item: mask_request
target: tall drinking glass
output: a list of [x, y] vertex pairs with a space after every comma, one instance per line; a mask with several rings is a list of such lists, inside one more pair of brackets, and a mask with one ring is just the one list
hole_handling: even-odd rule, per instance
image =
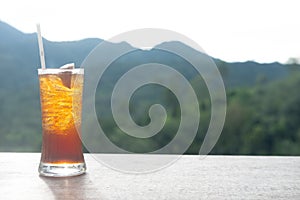
[[82, 96], [84, 75], [84, 71], [82, 68], [72, 69], [38, 69], [38, 73], [40, 86], [40, 95], [42, 119], [42, 130], [43, 134], [41, 159], [39, 167], [39, 171], [40, 175], [57, 177], [72, 176], [83, 174], [86, 170], [86, 167], [83, 155], [81, 141], [80, 137], [81, 133], [81, 122]]

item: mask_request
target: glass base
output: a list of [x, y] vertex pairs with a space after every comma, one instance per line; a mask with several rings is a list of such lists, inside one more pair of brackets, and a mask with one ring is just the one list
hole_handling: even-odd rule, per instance
[[64, 164], [60, 164], [46, 163], [41, 162], [39, 166], [39, 170], [40, 175], [44, 176], [53, 177], [65, 177], [81, 175], [81, 174], [85, 173], [86, 169], [86, 167], [85, 163]]

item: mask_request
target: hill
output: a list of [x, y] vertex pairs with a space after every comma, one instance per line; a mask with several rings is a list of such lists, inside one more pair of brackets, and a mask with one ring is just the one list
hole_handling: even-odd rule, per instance
[[[40, 65], [37, 40], [36, 34], [26, 34], [5, 23], [0, 21], [0, 111], [0, 151], [39, 151], [41, 143], [41, 123], [39, 97], [39, 89], [37, 75], [37, 69]], [[272, 95], [276, 90], [276, 85], [283, 87], [288, 82], [288, 89], [297, 88], [297, 77], [293, 77], [294, 82], [288, 80], [293, 71], [285, 65], [278, 63], [262, 64], [250, 61], [246, 62], [228, 63], [216, 58], [212, 58], [221, 72], [227, 91], [230, 109], [229, 113], [239, 112], [243, 113], [242, 107], [247, 105], [236, 107], [233, 99], [251, 104], [251, 99], [256, 103], [245, 115], [249, 114], [250, 123], [243, 122], [245, 126], [262, 127], [266, 124], [256, 125], [253, 121], [257, 118], [255, 109], [263, 110], [259, 106], [259, 98], [272, 100]], [[150, 50], [137, 49], [113, 62], [99, 83], [98, 90], [102, 89], [102, 93], [96, 92], [97, 112], [105, 113], [103, 125], [111, 134], [112, 140], [124, 146], [128, 145], [129, 139], [122, 136], [113, 121], [109, 106], [112, 89], [117, 80], [127, 71], [136, 65], [152, 62], [160, 63], [173, 67], [186, 77], [192, 84], [194, 88], [206, 88], [197, 71], [185, 59], [171, 53], [154, 48]], [[147, 115], [147, 108], [154, 102], [160, 102], [171, 111], [167, 111], [171, 116], [168, 127], [163, 131], [166, 135], [157, 137], [155, 141], [142, 142], [138, 141], [138, 145], [130, 150], [141, 152], [147, 151], [147, 148], [156, 148], [168, 142], [179, 123], [178, 104], [173, 94], [158, 86], [150, 86], [146, 91], [141, 90], [136, 93], [132, 101], [137, 106], [131, 106], [134, 119], [141, 125], [149, 123], [149, 119]], [[46, 61], [46, 67], [55, 68], [70, 62], [75, 62], [76, 66], [80, 66], [88, 54], [103, 40], [95, 38], [64, 42], [53, 42], [43, 38]], [[227, 119], [231, 122], [225, 126], [225, 132], [214, 152], [220, 154], [248, 153], [255, 154], [260, 152], [268, 154], [279, 153], [278, 148], [273, 147], [262, 151], [270, 139], [260, 135], [254, 138], [252, 144], [246, 149], [236, 149], [232, 144], [236, 144], [249, 138], [248, 129], [258, 134], [256, 129], [244, 128], [244, 132], [239, 135], [238, 127], [234, 132], [230, 125], [234, 124], [230, 115]], [[169, 46], [182, 49], [189, 55], [202, 55], [202, 53], [178, 41], [172, 41], [159, 44], [156, 48]], [[206, 121], [210, 115], [207, 108], [210, 104], [206, 93], [201, 90], [201, 94], [196, 94], [200, 97], [205, 99], [200, 106], [206, 110], [201, 114]], [[299, 127], [295, 125], [286, 124], [293, 127], [293, 133], [289, 132], [284, 144], [279, 144], [281, 136], [276, 139], [277, 146], [286, 146], [291, 137], [297, 146], [295, 133]], [[129, 44], [123, 43], [108, 43], [107, 53], [111, 52]], [[197, 153], [203, 134], [199, 133], [197, 142], [191, 146], [188, 153]], [[237, 143], [229, 141], [233, 133], [237, 133]], [[271, 116], [260, 114], [260, 118], [263, 122], [263, 116], [268, 116], [269, 121], [265, 123], [271, 123]], [[254, 148], [256, 140], [262, 145], [261, 149]], [[285, 93], [277, 93], [276, 98], [284, 98]], [[288, 114], [282, 110], [283, 116], [283, 121], [287, 120]], [[263, 105], [267, 108], [272, 105], [264, 101]], [[294, 154], [300, 154], [300, 150], [295, 147]], [[299, 101], [294, 91], [293, 96], [294, 101]], [[251, 94], [255, 94], [255, 98], [249, 98]], [[247, 101], [242, 99], [246, 96], [249, 97]], [[261, 90], [262, 85], [269, 85]], [[202, 133], [205, 128], [205, 124], [201, 129]], [[271, 132], [271, 130], [264, 128], [263, 130]], [[292, 105], [286, 107], [291, 109]], [[243, 105], [240, 101], [238, 105]], [[287, 126], [285, 131], [289, 131]]]
[[[4, 71], [0, 75], [1, 84], [9, 87], [13, 85], [16, 87], [26, 84], [32, 84], [32, 81], [36, 79], [32, 75], [36, 74], [36, 70], [40, 65], [38, 50], [37, 38], [36, 34], [25, 34], [5, 23], [0, 21], [0, 69]], [[253, 85], [259, 76], [264, 76], [269, 80], [279, 79], [284, 77], [287, 75], [288, 71], [284, 65], [277, 63], [261, 64], [253, 62], [233, 63], [227, 63], [218, 59], [213, 59], [223, 73], [225, 83], [227, 87], [246, 85]], [[73, 62], [78, 66], [80, 66], [82, 62], [92, 49], [104, 40], [94, 38], [92, 39], [84, 39], [79, 41], [57, 42], [48, 41], [44, 38], [43, 40], [47, 67], [52, 68], [58, 67], [66, 63]], [[139, 50], [132, 57], [128, 56], [123, 61], [129, 64], [140, 61], [145, 62], [154, 58], [158, 62], [176, 65], [180, 68], [184, 68], [185, 71], [192, 70], [187, 67], [182, 66], [174, 56], [170, 54], [168, 55], [161, 51], [149, 51]], [[177, 48], [184, 48], [189, 53], [193, 53], [200, 54], [200, 53], [180, 42], [173, 41], [175, 42], [163, 43], [156, 47], [171, 45]], [[124, 45], [124, 43], [120, 43], [118, 44], [112, 44], [111, 49]]]

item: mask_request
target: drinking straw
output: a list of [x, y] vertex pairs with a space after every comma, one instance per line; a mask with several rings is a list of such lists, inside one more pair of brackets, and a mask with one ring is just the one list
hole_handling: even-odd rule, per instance
[[41, 66], [42, 69], [46, 69], [45, 62], [44, 50], [43, 45], [42, 37], [41, 33], [40, 24], [37, 24], [37, 34], [38, 38], [39, 52], [40, 56]]

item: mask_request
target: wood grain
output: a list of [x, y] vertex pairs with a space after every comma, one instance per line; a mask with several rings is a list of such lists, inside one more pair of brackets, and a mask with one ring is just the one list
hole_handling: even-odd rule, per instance
[[70, 178], [47, 178], [39, 176], [37, 170], [40, 157], [40, 153], [0, 153], [0, 199], [44, 199], [126, 199], [130, 200], [157, 199], [300, 199], [300, 157], [267, 157], [261, 156], [257, 157], [237, 156], [209, 156], [202, 160], [197, 156], [184, 156], [172, 165], [166, 168], [156, 172], [136, 175], [119, 172], [109, 168], [98, 162], [90, 155], [86, 154], [85, 157], [88, 168], [88, 172], [84, 175]]

